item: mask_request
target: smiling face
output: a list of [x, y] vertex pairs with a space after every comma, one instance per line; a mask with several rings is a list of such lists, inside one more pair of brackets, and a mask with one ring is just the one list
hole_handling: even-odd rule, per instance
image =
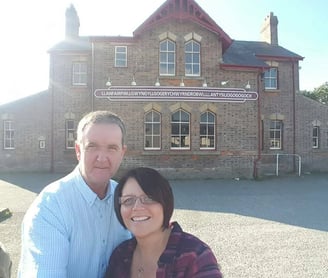
[[[158, 233], [162, 233], [163, 230], [162, 225], [163, 227], [164, 214], [162, 205], [160, 203], [156, 202], [145, 204], [142, 203], [140, 199], [137, 199], [134, 205], [130, 206], [121, 205], [120, 212], [124, 223], [127, 228], [133, 233], [136, 238], [142, 238], [154, 234]], [[146, 195], [139, 185], [135, 178], [129, 177], [124, 185], [122, 192], [122, 197], [129, 196], [133, 196], [138, 197]]]
[[83, 131], [81, 142], [77, 142], [75, 146], [76, 154], [79, 161], [79, 169], [85, 181], [93, 191], [99, 195], [105, 194], [107, 190], [107, 185], [109, 181], [116, 173], [120, 165], [127, 147], [122, 145], [122, 133], [120, 127], [115, 124], [101, 123], [103, 124], [92, 124], [86, 127]]

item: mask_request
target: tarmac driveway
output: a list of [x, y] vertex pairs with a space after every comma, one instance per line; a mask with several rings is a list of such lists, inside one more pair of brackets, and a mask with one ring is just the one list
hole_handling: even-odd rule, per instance
[[[262, 278], [269, 277], [280, 277], [284, 278], [295, 277], [328, 278], [328, 175], [307, 175], [288, 177], [274, 177], [259, 181], [249, 180], [213, 180], [171, 181], [175, 197], [175, 210], [173, 220], [177, 220], [185, 231], [195, 234], [210, 245], [216, 255], [225, 277], [237, 278], [242, 277]], [[10, 254], [13, 261], [13, 277], [16, 277], [20, 248], [20, 224], [26, 209], [45, 184], [63, 175], [59, 174], [0, 174], [0, 208], [9, 208], [13, 215], [9, 218], [0, 222], [0, 239], [6, 247]]]

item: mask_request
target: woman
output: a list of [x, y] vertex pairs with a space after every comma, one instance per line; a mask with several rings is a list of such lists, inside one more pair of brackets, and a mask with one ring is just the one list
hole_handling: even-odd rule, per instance
[[115, 191], [114, 200], [115, 211], [119, 221], [126, 228], [131, 231], [135, 237], [122, 243], [115, 249], [110, 259], [105, 277], [125, 278], [132, 277], [132, 278], [153, 277], [161, 278], [168, 277], [222, 277], [215, 257], [209, 246], [193, 235], [183, 232], [181, 228], [177, 222], [170, 223], [170, 219], [172, 215], [174, 207], [174, 200], [172, 190], [168, 181], [160, 173], [153, 169], [144, 167], [133, 169], [126, 173], [119, 182]]

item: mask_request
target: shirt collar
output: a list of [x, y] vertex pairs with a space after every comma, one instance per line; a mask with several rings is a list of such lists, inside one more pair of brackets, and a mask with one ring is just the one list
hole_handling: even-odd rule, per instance
[[[77, 187], [77, 188], [80, 192], [89, 205], [90, 207], [94, 204], [97, 199], [99, 199], [96, 193], [92, 191], [83, 178], [78, 167], [79, 166], [77, 166], [74, 171], [75, 177], [75, 183]], [[112, 186], [112, 180], [110, 180], [109, 179], [107, 192], [105, 198], [101, 200], [106, 202], [109, 203], [112, 195], [114, 194], [114, 186]]]

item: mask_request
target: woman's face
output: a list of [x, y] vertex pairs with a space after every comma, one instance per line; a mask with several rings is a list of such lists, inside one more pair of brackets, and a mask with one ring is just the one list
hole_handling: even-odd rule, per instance
[[161, 204], [155, 201], [151, 200], [151, 196], [147, 196], [141, 188], [138, 183], [134, 178], [129, 178], [126, 182], [123, 188], [121, 200], [124, 203], [121, 203], [121, 215], [125, 225], [132, 232], [136, 238], [141, 238], [149, 236], [155, 233], [162, 232], [162, 228], [164, 216], [163, 208]]

